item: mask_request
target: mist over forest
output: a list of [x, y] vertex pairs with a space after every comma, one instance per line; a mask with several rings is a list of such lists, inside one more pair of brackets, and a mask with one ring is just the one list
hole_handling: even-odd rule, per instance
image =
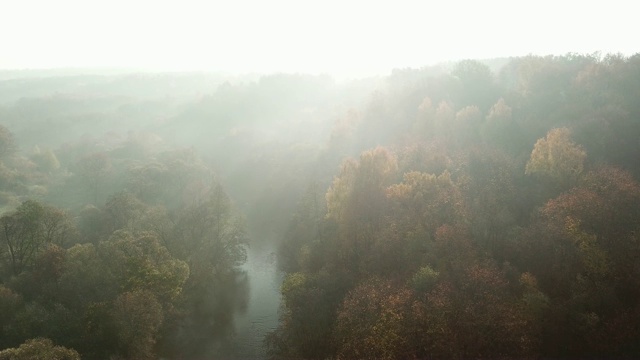
[[397, 68], [388, 74], [339, 80], [329, 75], [284, 73], [234, 75], [210, 72], [160, 72], [120, 69], [0, 70], [0, 359], [402, 359], [640, 358], [640, 54], [571, 54], [458, 61], [416, 68]]

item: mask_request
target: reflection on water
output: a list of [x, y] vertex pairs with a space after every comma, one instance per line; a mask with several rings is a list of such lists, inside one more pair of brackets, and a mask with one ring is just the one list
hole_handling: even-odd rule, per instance
[[[241, 268], [235, 283], [239, 289], [225, 288], [226, 298], [223, 302], [211, 307], [227, 310], [226, 317], [215, 316], [219, 327], [213, 332], [208, 332], [208, 339], [207, 350], [201, 354], [215, 358], [232, 359], [263, 359], [267, 357], [263, 344], [264, 336], [278, 326], [278, 311], [280, 303], [280, 286], [282, 279], [282, 274], [277, 270], [276, 257], [273, 252], [262, 252], [258, 250], [250, 249], [247, 255], [247, 261]], [[209, 301], [219, 301], [219, 299], [209, 298]], [[237, 301], [234, 305], [228, 301]], [[241, 295], [235, 297], [231, 294]]]
[[273, 252], [250, 249], [247, 254], [247, 262], [236, 272], [222, 276], [218, 275], [206, 282], [207, 286], [191, 286], [184, 289], [189, 301], [182, 305], [189, 310], [189, 316], [182, 316], [174, 328], [173, 337], [163, 341], [171, 358], [195, 359], [263, 359], [267, 357], [263, 342], [266, 334], [276, 329], [278, 322], [278, 313], [280, 302], [280, 285], [282, 281], [282, 274], [277, 270], [276, 257]]
[[262, 252], [249, 250], [247, 262], [243, 268], [248, 273], [249, 291], [248, 305], [245, 312], [237, 316], [235, 320], [237, 351], [235, 355], [239, 358], [262, 359], [266, 357], [263, 342], [265, 335], [275, 329], [278, 324], [278, 311], [280, 303], [280, 285], [282, 281], [282, 274], [277, 270], [276, 257], [273, 252]]

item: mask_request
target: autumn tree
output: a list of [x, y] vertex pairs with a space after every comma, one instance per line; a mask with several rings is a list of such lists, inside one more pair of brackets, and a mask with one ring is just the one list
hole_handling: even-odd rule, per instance
[[374, 278], [365, 281], [347, 294], [337, 313], [335, 340], [337, 344], [338, 359], [370, 358], [385, 359], [409, 358], [415, 355], [415, 351], [412, 347], [415, 343], [412, 307], [413, 297], [411, 290], [387, 280]]
[[[636, 305], [640, 296], [637, 269], [632, 265], [638, 255], [638, 222], [640, 194], [640, 186], [627, 172], [616, 168], [607, 167], [594, 170], [584, 176], [579, 186], [547, 202], [536, 215], [533, 222], [521, 237], [522, 254], [518, 261], [535, 275], [542, 291], [549, 296], [548, 325], [544, 327], [545, 340], [544, 344], [545, 352], [557, 356], [600, 354], [629, 354], [638, 335], [627, 336], [611, 329], [613, 325], [628, 329], [631, 323], [637, 321]], [[599, 339], [598, 344], [617, 343], [618, 348], [597, 345], [594, 339]], [[620, 317], [623, 313], [628, 315], [625, 321]]]
[[548, 178], [562, 186], [567, 186], [575, 183], [583, 171], [586, 157], [586, 153], [581, 146], [571, 141], [569, 129], [565, 128], [557, 128], [549, 131], [546, 137], [538, 140], [535, 145], [530, 158], [526, 165], [525, 174], [536, 174]]
[[362, 153], [358, 161], [348, 160], [343, 163], [340, 175], [335, 178], [331, 187], [326, 193], [327, 211], [327, 218], [336, 222], [339, 228], [338, 245], [339, 258], [348, 266], [357, 268], [373, 242], [384, 215], [386, 201], [385, 188], [396, 178], [397, 164], [396, 157], [383, 147]]
[[521, 299], [510, 291], [509, 285], [503, 274], [491, 264], [477, 264], [466, 266], [458, 277], [442, 276], [440, 280], [414, 308], [417, 325], [416, 333], [418, 338], [416, 358], [504, 358], [525, 357], [534, 355], [537, 348], [535, 333], [531, 333], [532, 319], [529, 311], [524, 308]]
[[[389, 186], [386, 190], [386, 195], [389, 202], [389, 208], [391, 225], [389, 229], [392, 233], [381, 239], [386, 246], [384, 251], [379, 251], [377, 261], [382, 262], [390, 261], [397, 270], [404, 269], [414, 270], [423, 260], [424, 255], [430, 253], [437, 229], [444, 224], [455, 224], [460, 222], [464, 219], [466, 210], [459, 190], [453, 181], [449, 172], [445, 170], [441, 175], [436, 175], [417, 172], [405, 173], [403, 182]], [[395, 237], [390, 235], [395, 233]]]

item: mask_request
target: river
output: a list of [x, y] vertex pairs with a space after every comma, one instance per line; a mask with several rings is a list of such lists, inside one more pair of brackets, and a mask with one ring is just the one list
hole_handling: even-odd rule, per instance
[[282, 273], [278, 271], [275, 252], [271, 251], [263, 251], [259, 249], [249, 248], [247, 255], [247, 262], [241, 267], [247, 274], [249, 293], [246, 311], [236, 314], [234, 319], [235, 331], [234, 342], [234, 353], [230, 357], [241, 359], [266, 359], [266, 354], [263, 342], [266, 334], [277, 328], [280, 303], [280, 287], [283, 277]]

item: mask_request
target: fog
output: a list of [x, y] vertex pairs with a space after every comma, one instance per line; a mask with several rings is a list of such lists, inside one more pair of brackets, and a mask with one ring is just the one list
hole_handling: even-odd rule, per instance
[[635, 358], [640, 355], [640, 267], [640, 166], [640, 62], [629, 5], [615, 0], [602, 7], [583, 3], [580, 8], [543, 1], [529, 4], [504, 1], [376, 4], [362, 1], [309, 3], [288, 1], [182, 2], [116, 1], [102, 4], [72, 0], [50, 2], [31, 0], [7, 4], [0, 16], [0, 310], [0, 359], [147, 359], [564, 358], [597, 357]]

